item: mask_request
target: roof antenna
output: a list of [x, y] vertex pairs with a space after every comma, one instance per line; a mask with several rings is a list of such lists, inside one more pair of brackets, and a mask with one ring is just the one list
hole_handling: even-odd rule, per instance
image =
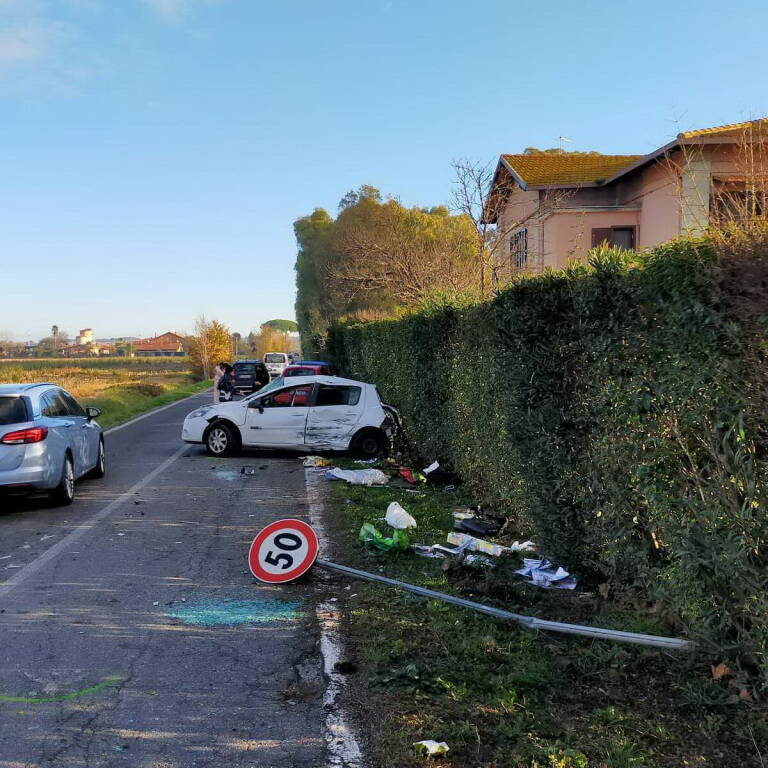
[[564, 151], [563, 143], [565, 142], [569, 143], [573, 143], [573, 140], [567, 137], [563, 136], [559, 136], [559, 148], [561, 152]]

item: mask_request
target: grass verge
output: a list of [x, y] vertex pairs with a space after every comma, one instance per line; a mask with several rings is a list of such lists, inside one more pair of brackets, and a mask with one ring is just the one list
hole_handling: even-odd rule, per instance
[[[338, 593], [345, 596], [350, 659], [358, 669], [348, 693], [369, 745], [370, 762], [378, 768], [404, 768], [428, 763], [434, 768], [475, 766], [479, 768], [656, 768], [688, 766], [764, 766], [768, 755], [768, 715], [752, 690], [750, 701], [741, 700], [739, 687], [727, 674], [715, 683], [709, 660], [699, 655], [532, 632], [511, 623], [367, 582], [354, 582]], [[530, 615], [652, 634], [668, 634], [648, 611], [618, 607], [593, 594], [545, 591], [522, 583], [511, 571], [518, 566], [516, 559], [491, 571], [474, 571], [446, 561], [421, 558], [409, 552], [366, 553], [357, 537], [362, 523], [373, 522], [381, 531], [388, 528], [381, 520], [390, 501], [399, 501], [419, 522], [411, 542], [442, 543], [453, 522], [452, 507], [467, 501], [459, 493], [428, 489], [413, 495], [402, 489], [363, 488], [328, 483], [329, 504], [338, 562]], [[449, 755], [427, 759], [414, 754], [413, 743], [427, 738], [449, 743]]]
[[87, 403], [103, 410], [98, 420], [100, 425], [105, 429], [118, 425], [154, 408], [171, 403], [202, 391], [212, 386], [210, 381], [196, 382], [189, 377], [178, 382], [158, 384], [130, 384], [114, 386], [89, 399]]

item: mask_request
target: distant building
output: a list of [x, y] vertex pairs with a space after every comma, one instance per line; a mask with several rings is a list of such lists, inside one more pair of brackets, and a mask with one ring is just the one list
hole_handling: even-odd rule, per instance
[[170, 331], [152, 338], [136, 340], [132, 345], [134, 356], [185, 356], [184, 344], [184, 338], [176, 333]]
[[75, 340], [75, 345], [80, 346], [85, 346], [93, 343], [94, 341], [93, 331], [89, 328], [84, 328], [86, 329], [81, 329], [78, 335]]

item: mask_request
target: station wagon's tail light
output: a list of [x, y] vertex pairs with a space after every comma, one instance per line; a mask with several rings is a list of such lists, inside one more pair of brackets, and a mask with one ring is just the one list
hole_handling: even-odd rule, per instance
[[6, 434], [0, 439], [0, 443], [10, 445], [27, 444], [40, 442], [46, 438], [48, 433], [48, 429], [44, 427], [33, 428], [10, 432]]

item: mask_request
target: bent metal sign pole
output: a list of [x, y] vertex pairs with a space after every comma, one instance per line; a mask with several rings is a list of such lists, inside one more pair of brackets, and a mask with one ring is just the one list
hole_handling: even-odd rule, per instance
[[514, 621], [532, 630], [541, 630], [675, 650], [691, 650], [694, 644], [688, 640], [544, 620], [514, 613], [483, 604], [402, 582], [377, 574], [371, 573], [317, 558], [319, 543], [317, 534], [306, 522], [289, 519], [277, 521], [265, 527], [255, 538], [249, 551], [249, 563], [252, 574], [260, 581], [271, 584], [291, 582], [307, 572], [313, 565], [357, 578], [381, 583], [408, 591], [430, 599], [436, 599], [498, 618]]

